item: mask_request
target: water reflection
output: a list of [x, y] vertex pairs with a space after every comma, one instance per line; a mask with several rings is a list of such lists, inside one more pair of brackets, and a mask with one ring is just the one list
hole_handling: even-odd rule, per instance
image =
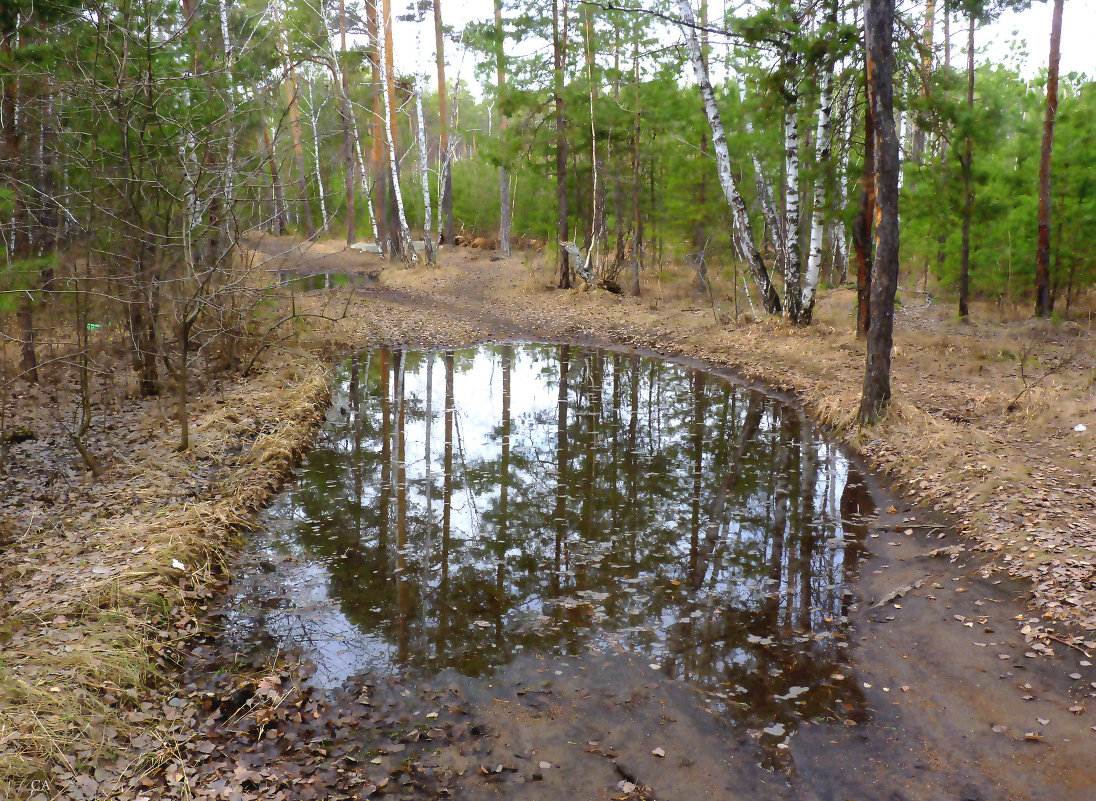
[[241, 633], [315, 661], [318, 681], [333, 685], [362, 670], [452, 669], [480, 676], [524, 650], [574, 655], [590, 648], [624, 649], [643, 654], [668, 675], [691, 682], [724, 714], [750, 723], [831, 714], [848, 717], [856, 705], [841, 628], [848, 599], [846, 582], [857, 561], [871, 499], [855, 469], [794, 409], [718, 377], [655, 359], [572, 346], [519, 344], [434, 353], [382, 348], [352, 357], [340, 373], [328, 419], [296, 482], [279, 496], [267, 514], [258, 569], [238, 587], [237, 620]]

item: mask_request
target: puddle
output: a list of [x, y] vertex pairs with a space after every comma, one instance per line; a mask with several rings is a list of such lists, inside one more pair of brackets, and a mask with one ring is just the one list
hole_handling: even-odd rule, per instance
[[443, 353], [382, 348], [356, 355], [340, 366], [326, 423], [295, 478], [270, 506], [231, 591], [227, 629], [242, 647], [298, 655], [315, 664], [314, 684], [333, 688], [358, 675], [455, 672], [470, 677], [488, 676], [518, 658], [625, 653], [701, 692], [703, 705], [732, 723], [754, 727], [777, 740], [801, 719], [855, 719], [861, 706], [845, 640], [850, 584], [863, 553], [864, 519], [874, 513], [870, 493], [854, 466], [798, 410], [728, 379], [666, 361], [574, 345], [495, 344]]

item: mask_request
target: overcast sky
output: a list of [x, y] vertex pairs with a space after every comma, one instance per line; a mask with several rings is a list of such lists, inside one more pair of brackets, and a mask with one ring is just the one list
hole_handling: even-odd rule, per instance
[[[1025, 11], [1005, 14], [996, 22], [981, 29], [976, 35], [976, 47], [982, 51], [981, 57], [1004, 62], [1020, 41], [1026, 41], [1026, 56], [1021, 66], [1022, 73], [1027, 77], [1037, 74], [1048, 62], [1052, 3], [1036, 2]], [[1061, 70], [1064, 75], [1073, 71], [1093, 76], [1096, 72], [1096, 0], [1068, 0], [1065, 4], [1061, 48]], [[400, 70], [409, 73], [416, 69], [416, 58], [424, 56], [430, 59], [431, 86], [436, 86], [436, 73], [433, 67], [433, 48], [432, 25], [417, 41], [415, 25], [397, 21], [394, 33], [397, 40], [394, 48]], [[444, 22], [458, 32], [470, 21], [493, 19], [493, 0], [443, 1]], [[475, 81], [473, 56], [466, 54], [464, 58], [454, 42], [447, 43], [447, 79], [454, 80], [459, 70], [461, 79], [469, 83]], [[952, 24], [953, 60], [959, 64], [966, 41], [966, 31], [958, 24]], [[396, 13], [402, 11], [401, 0], [395, 0], [393, 6]], [[941, 35], [942, 29], [938, 20], [937, 37]], [[508, 42], [508, 50], [516, 45]]]

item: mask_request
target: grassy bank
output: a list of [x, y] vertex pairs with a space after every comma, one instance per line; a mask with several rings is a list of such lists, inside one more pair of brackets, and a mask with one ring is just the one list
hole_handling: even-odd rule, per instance
[[150, 695], [171, 679], [180, 643], [197, 631], [196, 617], [223, 579], [239, 533], [282, 482], [315, 433], [329, 398], [326, 367], [303, 353], [284, 351], [270, 354], [256, 375], [222, 385], [193, 401], [191, 449], [178, 453], [174, 426], [155, 403], [147, 403], [116, 433], [119, 456], [103, 478], [68, 494], [64, 508], [44, 515], [34, 497], [28, 497], [22, 516], [6, 521], [10, 539], [0, 559], [3, 615], [0, 636], [0, 796], [27, 792], [49, 778], [61, 785], [81, 771], [137, 771], [170, 753], [176, 739]]

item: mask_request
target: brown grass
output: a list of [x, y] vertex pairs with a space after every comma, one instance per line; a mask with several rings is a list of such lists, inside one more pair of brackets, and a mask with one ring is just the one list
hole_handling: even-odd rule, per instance
[[[25, 523], [16, 533], [19, 556], [3, 565], [5, 588], [12, 600], [0, 633], [6, 642], [0, 654], [0, 790], [12, 791], [56, 765], [92, 764], [101, 755], [118, 750], [143, 732], [156, 740], [155, 717], [135, 720], [131, 713], [145, 692], [166, 678], [174, 659], [173, 650], [194, 628], [179, 624], [224, 576], [236, 542], [236, 533], [249, 525], [252, 513], [271, 496], [311, 440], [329, 396], [326, 371], [307, 356], [282, 352], [267, 360], [267, 368], [250, 380], [237, 383], [221, 398], [195, 398], [192, 450], [182, 455], [174, 452], [174, 431], [161, 429], [141, 452], [114, 468], [95, 489], [104, 510], [88, 517], [82, 508], [44, 530]], [[179, 492], [200, 477], [197, 465], [212, 461], [223, 465], [202, 493]], [[148, 759], [172, 745], [161, 739], [159, 748], [145, 749]]]

